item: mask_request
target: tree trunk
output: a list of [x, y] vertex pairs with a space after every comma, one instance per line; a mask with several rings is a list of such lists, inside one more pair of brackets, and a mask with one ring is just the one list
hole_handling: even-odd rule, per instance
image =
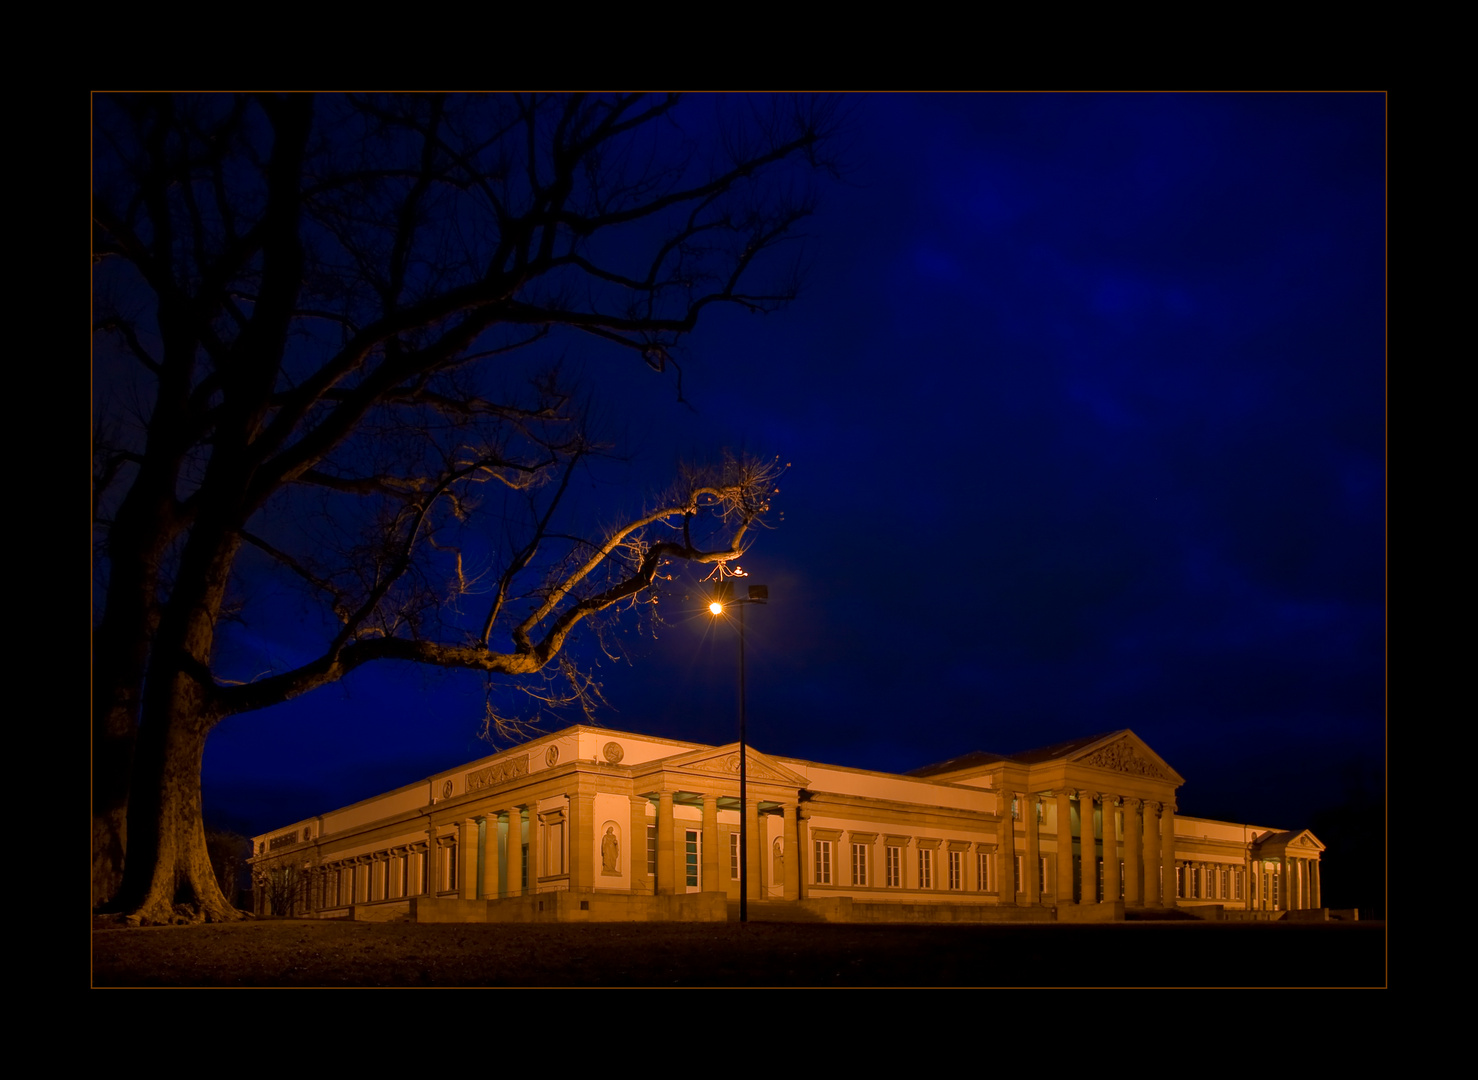
[[171, 506], [178, 462], [172, 459], [144, 470], [123, 502], [108, 533], [108, 575], [105, 613], [93, 636], [93, 761], [92, 896], [94, 908], [106, 903], [117, 894], [122, 881], [127, 834], [127, 808], [145, 677], [158, 620], [157, 594], [161, 560], [179, 530]]
[[201, 808], [201, 768], [208, 726], [194, 717], [188, 708], [188, 692], [180, 685], [174, 692], [176, 708], [166, 717], [142, 726], [137, 747], [132, 795], [128, 807], [128, 850], [120, 902], [131, 923], [165, 924], [177, 921], [176, 901], [193, 905], [192, 920], [229, 921], [245, 916], [229, 904], [219, 889], [206, 846]]

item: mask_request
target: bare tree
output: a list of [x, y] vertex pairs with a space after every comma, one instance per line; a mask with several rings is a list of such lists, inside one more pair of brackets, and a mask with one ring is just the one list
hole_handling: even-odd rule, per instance
[[[573, 470], [600, 449], [579, 422], [558, 369], [514, 366], [530, 347], [565, 334], [586, 335], [679, 380], [677, 344], [712, 304], [768, 312], [793, 295], [793, 260], [773, 259], [811, 209], [806, 177], [821, 167], [834, 118], [827, 102], [623, 96], [143, 96], [96, 99], [94, 108], [95, 376], [94, 502], [98, 523], [94, 677], [94, 894], [142, 921], [167, 920], [179, 891], [208, 919], [234, 918], [212, 875], [201, 822], [200, 767], [207, 734], [225, 717], [283, 702], [373, 661], [397, 660], [477, 670], [499, 678], [536, 678], [558, 664], [574, 630], [600, 613], [640, 599], [668, 560], [720, 563], [743, 551], [773, 492], [773, 466], [734, 459], [686, 475], [663, 497], [611, 529], [575, 532], [557, 514]], [[323, 642], [314, 655], [251, 671], [231, 649], [227, 621], [249, 610], [264, 581], [292, 581], [322, 612]], [[491, 531], [505, 541], [497, 557], [468, 558], [467, 551]]]
[[254, 892], [262, 898], [262, 906], [267, 914], [278, 916], [291, 916], [307, 905], [309, 875], [298, 865], [280, 861], [255, 868], [252, 877]]

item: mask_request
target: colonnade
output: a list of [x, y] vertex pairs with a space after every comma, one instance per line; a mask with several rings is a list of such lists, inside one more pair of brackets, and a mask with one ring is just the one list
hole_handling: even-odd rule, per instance
[[1253, 858], [1249, 861], [1252, 880], [1251, 908], [1262, 911], [1283, 911], [1319, 908], [1323, 906], [1320, 876], [1320, 863], [1318, 859], [1285, 853], [1274, 859]]
[[[671, 895], [687, 891], [687, 864], [682, 833], [695, 826], [675, 815], [675, 805], [700, 806], [701, 818], [696, 827], [701, 836], [697, 888], [707, 892], [726, 892], [731, 879], [728, 845], [721, 845], [718, 816], [720, 799], [728, 801], [734, 797], [709, 791], [695, 792], [684, 789], [662, 789], [656, 792], [631, 796], [631, 845], [630, 867], [632, 891]], [[748, 798], [743, 809], [747, 836], [748, 900], [763, 899], [769, 886], [779, 886], [784, 899], [799, 899], [804, 889], [800, 860], [805, 848], [805, 828], [797, 801], [780, 802], [783, 881], [778, 881], [768, 842], [768, 829], [761, 829], [760, 799]], [[654, 866], [649, 868], [646, 847], [649, 805], [656, 805]]]
[[[999, 891], [1003, 898], [1014, 895], [1019, 906], [1042, 905], [1044, 889], [1040, 871], [1042, 806], [1047, 802], [1055, 806], [1057, 826], [1049, 892], [1057, 905], [1115, 902], [1122, 896], [1125, 905], [1174, 907], [1176, 900], [1174, 873], [1174, 803], [1082, 789], [1064, 788], [1030, 793], [1001, 791], [998, 812], [1001, 818], [998, 871]], [[1073, 807], [1078, 807], [1079, 887], [1074, 890]], [[1018, 850], [1015, 821], [1024, 816], [1024, 850]], [[1016, 856], [1021, 855], [1023, 881], [1016, 880]], [[1101, 888], [1099, 872], [1100, 856], [1102, 860]]]

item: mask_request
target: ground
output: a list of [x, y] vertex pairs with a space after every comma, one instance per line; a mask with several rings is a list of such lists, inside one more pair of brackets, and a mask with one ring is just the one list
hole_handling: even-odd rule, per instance
[[96, 986], [1070, 986], [1383, 986], [1386, 982], [1386, 939], [1384, 923], [1270, 924], [1132, 923], [1099, 926], [938, 926], [803, 924], [713, 924], [413, 925], [270, 919], [231, 924], [140, 928], [94, 927], [91, 981]]

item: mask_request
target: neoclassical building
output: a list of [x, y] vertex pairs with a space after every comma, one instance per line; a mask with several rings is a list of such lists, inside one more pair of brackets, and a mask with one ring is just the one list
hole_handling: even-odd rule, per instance
[[253, 838], [256, 909], [333, 918], [434, 921], [724, 919], [740, 888], [740, 813], [747, 814], [750, 914], [869, 921], [1101, 920], [1180, 906], [1219, 918], [1279, 918], [1321, 909], [1319, 860], [1324, 847], [1312, 834], [1177, 815], [1174, 794], [1184, 779], [1131, 731], [1122, 730], [1009, 756], [977, 753], [899, 775], [748, 752], [748, 800], [740, 807], [738, 744], [716, 747], [578, 725], [337, 810]]

